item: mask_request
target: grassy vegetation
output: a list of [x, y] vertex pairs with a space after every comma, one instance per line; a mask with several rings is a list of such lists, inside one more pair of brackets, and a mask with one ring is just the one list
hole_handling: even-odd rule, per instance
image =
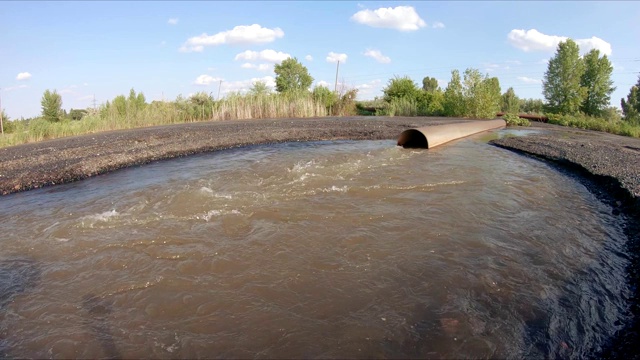
[[505, 114], [505, 115], [501, 117], [504, 119], [508, 127], [509, 126], [523, 126], [527, 127], [531, 125], [529, 120], [527, 119], [521, 118], [518, 116], [514, 114]]
[[582, 129], [600, 131], [626, 136], [640, 138], [640, 125], [622, 120], [609, 120], [583, 115], [561, 115], [549, 114], [549, 123], [554, 124]]
[[[189, 122], [243, 119], [322, 117], [331, 114], [321, 102], [314, 99], [310, 93], [245, 95], [237, 93], [230, 95], [219, 101], [215, 101], [207, 95], [197, 94], [188, 99], [179, 98], [170, 102], [155, 101], [149, 104], [136, 96], [128, 98], [120, 96], [109, 102], [96, 111], [89, 112], [79, 120], [64, 119], [54, 122], [39, 118], [22, 121], [12, 121], [12, 132], [0, 136], [0, 147], [96, 132]], [[339, 111], [347, 112], [345, 101], [340, 101], [332, 107]], [[338, 100], [350, 100], [344, 97]]]

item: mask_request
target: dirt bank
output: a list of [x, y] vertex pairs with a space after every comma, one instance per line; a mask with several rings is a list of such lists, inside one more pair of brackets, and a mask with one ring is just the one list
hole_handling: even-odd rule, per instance
[[[464, 121], [451, 118], [353, 117], [347, 118], [292, 119], [236, 121], [185, 124], [101, 133], [28, 144], [0, 149], [0, 194], [4, 195], [46, 186], [75, 181], [131, 166], [199, 153], [247, 145], [282, 142], [347, 139], [396, 139], [401, 132], [409, 128]], [[633, 292], [632, 311], [636, 319], [640, 316], [638, 289], [640, 284], [640, 227], [638, 217], [640, 210], [640, 140], [603, 133], [578, 130], [538, 123], [533, 125], [539, 132], [528, 136], [502, 138], [491, 142], [496, 146], [550, 161], [565, 171], [579, 175], [588, 187], [613, 207], [613, 212], [627, 218], [628, 253], [631, 258], [631, 266], [627, 269]], [[635, 357], [635, 343], [640, 340], [638, 322], [634, 319], [605, 350], [601, 355], [607, 357]]]
[[449, 122], [464, 121], [441, 118], [404, 118], [352, 117], [354, 118], [286, 119], [192, 123], [108, 132], [53, 140], [4, 148], [0, 148], [0, 194], [4, 195], [46, 186], [75, 181], [126, 167], [144, 164], [149, 162], [245, 145], [294, 141], [304, 141], [342, 139], [395, 139], [403, 131], [411, 127], [433, 125]]

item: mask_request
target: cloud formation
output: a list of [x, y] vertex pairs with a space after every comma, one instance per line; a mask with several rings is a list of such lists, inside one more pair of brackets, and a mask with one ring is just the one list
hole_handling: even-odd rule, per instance
[[31, 78], [32, 76], [33, 75], [28, 72], [20, 72], [22, 73], [18, 73], [16, 77], [16, 80], [26, 80]]
[[270, 49], [266, 49], [259, 52], [255, 51], [247, 50], [243, 52], [236, 55], [234, 60], [257, 61], [265, 61], [273, 63], [279, 63], [286, 59], [291, 57], [291, 55], [287, 53], [277, 51]]
[[370, 49], [364, 52], [364, 56], [370, 57], [374, 59], [380, 63], [390, 63], [391, 59], [388, 57], [383, 55], [379, 50], [374, 50]]
[[272, 42], [279, 38], [283, 37], [284, 33], [281, 29], [277, 27], [273, 29], [265, 28], [258, 24], [242, 25], [234, 27], [232, 30], [223, 31], [213, 35], [209, 35], [205, 33], [188, 39], [179, 50], [182, 52], [202, 52], [205, 46], [216, 46], [224, 44], [260, 44]]
[[313, 57], [310, 55], [306, 55], [305, 58], [307, 61], [313, 61]]
[[177, 18], [170, 18], [167, 23], [170, 25], [176, 25], [178, 23], [179, 19]]
[[[513, 46], [526, 52], [535, 51], [541, 51], [552, 52], [556, 50], [559, 43], [569, 39], [565, 36], [547, 35], [542, 33], [534, 29], [527, 30], [521, 29], [512, 29], [507, 36], [509, 43]], [[604, 55], [610, 56], [612, 52], [611, 44], [597, 37], [594, 36], [587, 39], [574, 39], [580, 48], [581, 53], [586, 53], [593, 49], [597, 49]]]
[[336, 63], [339, 61], [342, 63], [346, 63], [347, 59], [347, 54], [341, 53], [329, 52], [328, 56], [326, 57], [326, 61], [330, 63]]
[[213, 77], [209, 75], [204, 74], [199, 76], [195, 79], [194, 84], [196, 85], [207, 86], [218, 82], [223, 79], [217, 77]]
[[381, 8], [374, 10], [365, 9], [357, 12], [350, 18], [355, 22], [373, 27], [393, 29], [401, 31], [414, 31], [426, 26], [425, 21], [420, 17], [412, 6], [398, 6], [394, 8]]

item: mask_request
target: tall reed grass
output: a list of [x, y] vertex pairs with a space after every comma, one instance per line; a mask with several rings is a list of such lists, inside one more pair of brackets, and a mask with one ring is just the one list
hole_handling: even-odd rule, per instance
[[317, 101], [308, 93], [246, 95], [234, 93], [216, 102], [209, 98], [199, 102], [179, 97], [176, 101], [168, 102], [155, 101], [149, 104], [129, 102], [125, 99], [121, 104], [114, 101], [101, 106], [99, 110], [88, 114], [80, 120], [65, 119], [58, 122], [52, 122], [39, 118], [24, 122], [16, 122], [12, 133], [0, 135], [0, 147], [15, 145], [63, 137], [106, 131], [190, 122], [247, 119], [323, 117], [329, 115], [328, 110], [321, 102]]

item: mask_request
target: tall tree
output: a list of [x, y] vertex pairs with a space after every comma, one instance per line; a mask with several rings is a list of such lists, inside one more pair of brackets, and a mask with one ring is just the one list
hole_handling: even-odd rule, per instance
[[314, 80], [309, 73], [307, 68], [298, 61], [297, 58], [287, 58], [279, 64], [275, 65], [274, 70], [276, 77], [276, 91], [282, 93], [296, 91], [307, 91]]
[[432, 92], [438, 90], [439, 88], [438, 82], [436, 78], [430, 77], [424, 77], [422, 81], [423, 86], [422, 87], [423, 90], [428, 92]]
[[501, 102], [501, 111], [505, 113], [516, 114], [520, 113], [520, 101], [521, 101], [515, 93], [514, 89], [511, 87], [502, 95]]
[[580, 58], [578, 45], [571, 38], [559, 44], [555, 56], [549, 60], [548, 68], [544, 75], [543, 86], [543, 94], [546, 100], [548, 109], [551, 113], [568, 114], [574, 114], [579, 111], [585, 97], [586, 89], [580, 85], [585, 66], [583, 60]]
[[621, 105], [623, 112], [625, 121], [636, 123], [640, 123], [640, 75], [636, 84], [637, 85], [631, 86], [626, 102], [625, 99], [621, 99]]
[[452, 75], [451, 79], [446, 88], [444, 93], [443, 106], [443, 111], [446, 116], [463, 116], [466, 112], [462, 86], [460, 74], [457, 69], [452, 71]]
[[52, 93], [48, 88], [44, 93], [41, 100], [42, 116], [47, 120], [53, 122], [57, 122], [61, 120], [63, 115], [62, 108], [62, 101], [61, 97], [55, 89]]
[[581, 107], [582, 112], [588, 115], [596, 116], [600, 115], [609, 105], [612, 92], [616, 89], [613, 85], [611, 78], [613, 67], [605, 54], [601, 57], [598, 49], [593, 49], [583, 57], [585, 70], [581, 78], [581, 86], [586, 89], [586, 94]]
[[417, 84], [408, 76], [400, 77], [396, 76], [395, 78], [389, 80], [387, 86], [383, 89], [384, 97], [385, 101], [389, 102], [396, 99], [402, 99], [413, 100], [415, 101], [419, 91]]

